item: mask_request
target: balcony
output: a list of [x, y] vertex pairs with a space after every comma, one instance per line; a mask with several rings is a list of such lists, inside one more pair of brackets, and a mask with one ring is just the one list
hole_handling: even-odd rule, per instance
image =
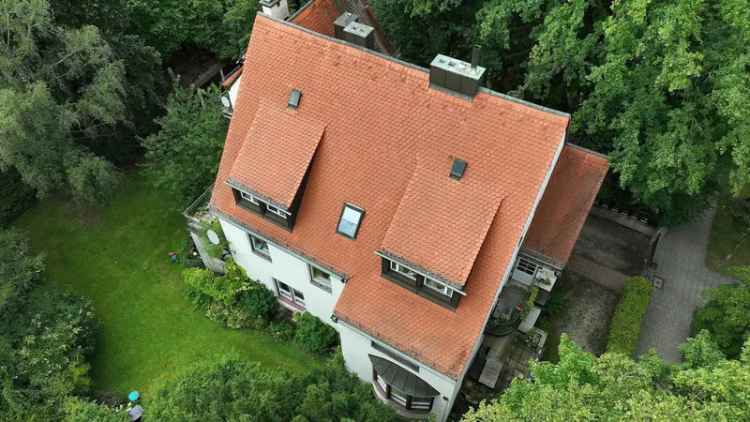
[[210, 213], [209, 203], [211, 195], [211, 186], [183, 211], [183, 216], [186, 218], [188, 230], [199, 256], [205, 267], [215, 272], [220, 273], [224, 273], [224, 261], [230, 254], [228, 249], [228, 245], [218, 220]]

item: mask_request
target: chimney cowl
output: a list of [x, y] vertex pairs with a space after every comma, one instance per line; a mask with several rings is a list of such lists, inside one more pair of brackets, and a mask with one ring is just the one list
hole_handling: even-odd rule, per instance
[[262, 13], [276, 19], [285, 20], [289, 15], [289, 9], [287, 0], [260, 0], [259, 4], [262, 8]]
[[439, 53], [433, 60], [430, 65], [430, 86], [443, 88], [472, 98], [478, 91], [483, 82], [486, 71], [486, 68], [468, 63]]
[[357, 22], [350, 22], [343, 30], [345, 40], [353, 44], [372, 49], [374, 48], [374, 28], [371, 26]]
[[344, 30], [350, 23], [358, 21], [358, 16], [349, 12], [343, 12], [334, 22], [334, 32], [335, 38], [345, 40], [345, 35]]

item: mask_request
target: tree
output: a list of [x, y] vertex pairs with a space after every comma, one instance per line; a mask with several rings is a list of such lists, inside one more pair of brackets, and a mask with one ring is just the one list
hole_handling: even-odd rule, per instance
[[155, 47], [164, 57], [168, 57], [182, 46], [191, 45], [208, 49], [223, 59], [235, 57], [246, 47], [247, 41], [257, 9], [257, 0], [195, 0], [188, 2], [176, 0], [130, 0], [129, 4], [134, 32], [142, 35], [146, 40], [147, 44]]
[[11, 316], [16, 314], [29, 292], [40, 279], [44, 266], [43, 256], [31, 256], [28, 241], [18, 232], [14, 230], [0, 230], [0, 333], [4, 326], [15, 318]]
[[218, 88], [212, 87], [205, 90], [201, 89], [183, 88], [175, 84], [174, 90], [167, 103], [167, 114], [156, 121], [161, 130], [142, 141], [146, 152], [145, 156], [156, 187], [175, 194], [187, 201], [194, 199], [211, 184], [216, 174], [228, 126], [227, 120], [223, 117]]
[[88, 146], [125, 120], [127, 90], [124, 64], [114, 56], [110, 45], [105, 41], [96, 27], [88, 26], [73, 28], [59, 26], [53, 20], [49, 5], [45, 0], [0, 0], [0, 21], [5, 22], [0, 29], [0, 170], [16, 169], [25, 183], [35, 189], [40, 198], [59, 191], [71, 193], [79, 200], [98, 201], [108, 196], [115, 177], [114, 167], [94, 154]]
[[619, 353], [607, 353], [598, 358], [585, 352], [565, 336], [561, 339], [559, 363], [537, 362], [532, 364], [533, 380], [516, 379], [501, 397], [490, 403], [483, 402], [478, 409], [471, 410], [463, 417], [462, 422], [485, 422], [501, 420], [602, 420], [615, 421], [638, 420], [746, 420], [750, 415], [750, 388], [747, 383], [750, 377], [750, 342], [746, 347], [747, 352], [741, 361], [727, 360], [716, 349], [707, 334], [703, 333], [696, 338], [690, 339], [683, 348], [686, 364], [670, 367], [653, 354], [636, 361]]
[[63, 402], [73, 395], [87, 393], [90, 386], [88, 374], [89, 367], [84, 358], [92, 351], [94, 324], [92, 306], [88, 301], [49, 287], [41, 288], [44, 267], [42, 257], [31, 255], [26, 239], [16, 231], [0, 231], [0, 312], [0, 392], [0, 420], [27, 420], [31, 421], [60, 420]]
[[346, 371], [340, 358], [331, 361], [305, 375], [294, 375], [281, 370], [265, 369], [256, 364], [246, 362], [234, 357], [225, 357], [213, 362], [203, 362], [187, 369], [174, 379], [162, 383], [151, 397], [146, 399], [145, 405], [151, 418], [162, 421], [238, 420], [247, 421], [313, 421], [354, 420], [366, 422], [385, 422], [398, 420], [393, 411], [375, 400], [371, 391], [371, 387], [362, 383]]
[[704, 291], [708, 301], [705, 305], [697, 310], [694, 317], [693, 326], [694, 333], [706, 329], [716, 341], [721, 351], [731, 358], [738, 358], [742, 350], [742, 346], [750, 336], [750, 289], [750, 267], [741, 267], [731, 270], [740, 282], [738, 284], [726, 285]]

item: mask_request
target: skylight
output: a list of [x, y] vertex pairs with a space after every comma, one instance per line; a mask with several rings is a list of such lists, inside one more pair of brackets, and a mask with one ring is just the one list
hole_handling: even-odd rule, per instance
[[350, 204], [345, 204], [341, 214], [340, 220], [337, 227], [337, 232], [352, 239], [355, 239], [365, 210]]

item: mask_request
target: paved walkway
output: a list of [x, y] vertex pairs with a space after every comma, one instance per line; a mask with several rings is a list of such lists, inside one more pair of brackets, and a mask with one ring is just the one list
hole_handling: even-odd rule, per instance
[[664, 279], [663, 288], [655, 289], [643, 323], [638, 350], [639, 355], [654, 347], [658, 354], [668, 362], [677, 362], [681, 359], [678, 348], [690, 334], [690, 326], [694, 311], [702, 301], [701, 293], [705, 288], [718, 286], [722, 284], [731, 283], [732, 279], [711, 271], [705, 267], [706, 248], [715, 210], [711, 210], [698, 221], [671, 229], [667, 233], [661, 240], [657, 249], [655, 259], [658, 264], [656, 275]]

